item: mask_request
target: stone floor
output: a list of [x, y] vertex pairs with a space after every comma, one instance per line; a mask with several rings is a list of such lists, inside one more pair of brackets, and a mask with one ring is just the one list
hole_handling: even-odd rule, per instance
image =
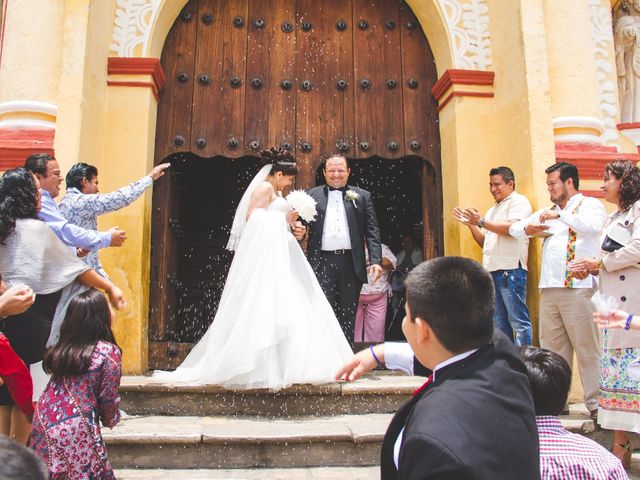
[[239, 480], [299, 480], [379, 480], [379, 467], [323, 467], [316, 468], [268, 469], [268, 476], [264, 476], [267, 472], [263, 469], [235, 469], [213, 470], [120, 470], [116, 472], [118, 480], [224, 480], [228, 479]]

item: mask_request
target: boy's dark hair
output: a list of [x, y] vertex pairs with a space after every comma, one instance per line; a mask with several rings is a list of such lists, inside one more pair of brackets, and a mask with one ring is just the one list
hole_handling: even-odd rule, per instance
[[111, 314], [107, 300], [103, 294], [97, 290], [91, 289], [78, 295], [71, 300], [61, 327], [59, 342], [46, 352], [43, 363], [44, 368], [47, 373], [51, 373], [54, 378], [61, 378], [68, 375], [79, 375], [87, 372], [90, 365], [92, 353], [98, 341], [105, 341], [118, 346], [110, 326], [111, 320]]
[[563, 411], [568, 397], [571, 383], [571, 370], [565, 359], [558, 354], [548, 350], [530, 346], [524, 346], [520, 348], [522, 359], [526, 367], [533, 397], [536, 416], [546, 415], [557, 416]]
[[574, 189], [578, 190], [579, 186], [579, 178], [578, 171], [577, 167], [567, 162], [560, 162], [555, 164], [554, 164], [545, 169], [545, 173], [548, 174], [558, 171], [560, 172], [560, 178], [562, 182], [566, 182], [570, 177], [573, 181]]
[[413, 322], [419, 317], [430, 325], [441, 344], [452, 353], [460, 353], [480, 347], [490, 342], [493, 335], [493, 318], [495, 298], [493, 281], [489, 273], [478, 263], [467, 258], [451, 256], [436, 258], [419, 264], [408, 274], [406, 282], [407, 301]]
[[31, 450], [21, 445], [5, 436], [0, 435], [0, 478], [4, 480], [49, 480], [49, 475], [47, 469], [43, 461]]

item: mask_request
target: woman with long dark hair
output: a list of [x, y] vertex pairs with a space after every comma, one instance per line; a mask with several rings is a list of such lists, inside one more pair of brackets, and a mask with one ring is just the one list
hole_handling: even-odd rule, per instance
[[[47, 224], [37, 218], [41, 196], [38, 181], [31, 173], [22, 168], [16, 168], [5, 172], [0, 181], [0, 272], [3, 288], [14, 285], [27, 285], [36, 295], [36, 301], [26, 312], [0, 319], [0, 330], [5, 334], [14, 350], [27, 366], [41, 362], [47, 344], [52, 345], [56, 343], [60, 324], [70, 300], [79, 293], [89, 287], [98, 288], [106, 292], [115, 308], [123, 308], [124, 300], [121, 290], [111, 282], [103, 278], [74, 255], [71, 249], [62, 243]], [[25, 442], [30, 428], [27, 419], [7, 421], [7, 416], [11, 417], [16, 408], [5, 386], [0, 388], [0, 425], [9, 425], [18, 441]], [[34, 391], [39, 391], [43, 385], [34, 385]]]
[[44, 370], [51, 374], [51, 378], [36, 407], [30, 445], [46, 462], [52, 479], [69, 479], [92, 478], [105, 480], [115, 478], [108, 459], [99, 424], [111, 428], [120, 420], [118, 391], [121, 375], [121, 353], [111, 329], [112, 314], [104, 295], [93, 288], [78, 295], [71, 300], [62, 324], [58, 343], [47, 351], [44, 360]]
[[[619, 309], [634, 312], [640, 311], [640, 271], [638, 267], [640, 263], [640, 170], [631, 161], [613, 161], [605, 166], [602, 190], [605, 200], [618, 208], [609, 216], [604, 228], [600, 258], [578, 260], [573, 267], [578, 271], [599, 273], [599, 293], [609, 297], [615, 305], [608, 305], [609, 310]], [[626, 468], [630, 466], [631, 450], [628, 432], [640, 433], [640, 384], [628, 376], [627, 365], [640, 356], [640, 331], [602, 329], [601, 334], [601, 373], [599, 397], [598, 422], [603, 428], [614, 430], [613, 453], [622, 460]]]

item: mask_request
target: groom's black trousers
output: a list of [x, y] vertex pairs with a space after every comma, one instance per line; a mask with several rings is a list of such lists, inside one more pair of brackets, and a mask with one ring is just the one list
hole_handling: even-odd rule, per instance
[[317, 274], [318, 280], [336, 316], [349, 343], [353, 348], [356, 310], [362, 285], [355, 272], [351, 250], [343, 253], [321, 252], [323, 260], [318, 268]]

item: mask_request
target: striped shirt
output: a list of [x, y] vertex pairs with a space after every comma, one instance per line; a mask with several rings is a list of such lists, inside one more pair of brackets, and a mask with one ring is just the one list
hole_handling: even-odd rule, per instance
[[558, 417], [554, 416], [537, 416], [536, 420], [538, 429], [540, 446], [540, 468], [542, 480], [609, 480], [628, 479], [627, 475], [619, 459], [595, 442], [583, 436], [571, 433], [563, 427]]

